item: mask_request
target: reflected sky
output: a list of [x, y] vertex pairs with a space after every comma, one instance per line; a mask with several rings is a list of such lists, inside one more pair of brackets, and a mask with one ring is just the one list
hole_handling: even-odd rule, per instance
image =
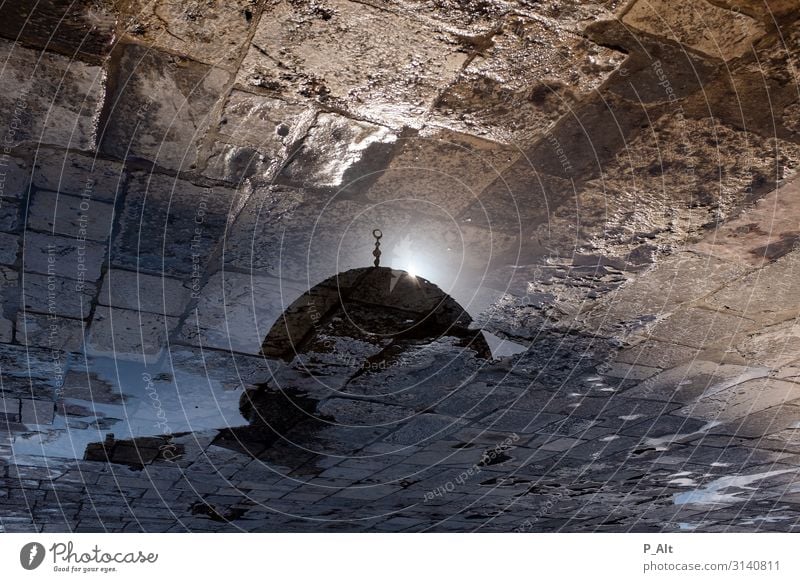
[[[122, 399], [118, 404], [71, 398], [66, 398], [58, 405], [57, 414], [52, 425], [26, 425], [28, 430], [13, 436], [12, 451], [14, 455], [35, 455], [65, 458], [82, 458], [87, 444], [102, 441], [109, 432], [118, 440], [144, 436], [177, 434], [183, 432], [226, 428], [246, 424], [239, 411], [239, 398], [242, 390], [232, 388], [198, 370], [194, 372], [172, 367], [167, 357], [163, 357], [154, 365], [100, 357], [91, 359], [90, 371], [93, 377], [86, 382], [108, 383]], [[69, 415], [64, 415], [65, 407]]]

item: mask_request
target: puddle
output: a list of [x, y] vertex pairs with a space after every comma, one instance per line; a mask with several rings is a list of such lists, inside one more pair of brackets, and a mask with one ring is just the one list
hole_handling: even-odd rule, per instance
[[[648, 438], [644, 440], [644, 446], [652, 447], [659, 451], [664, 451], [668, 450], [668, 445], [687, 439], [694, 438], [699, 435], [707, 433], [711, 429], [723, 423], [720, 421], [710, 421], [696, 431], [689, 433], [678, 433], [661, 437]], [[712, 463], [712, 466], [728, 466], [727, 464], [721, 463]]]
[[669, 484], [675, 485], [683, 487], [696, 487], [697, 485], [696, 480], [689, 478], [677, 478], [668, 481], [668, 485]]
[[741, 522], [740, 525], [749, 525], [764, 524], [779, 523], [785, 521], [792, 520], [792, 521], [796, 520], [796, 516], [784, 516], [779, 515], [775, 516], [758, 516], [753, 518], [749, 518], [746, 520]]
[[756, 368], [751, 368], [737, 376], [710, 386], [699, 396], [698, 400], [709, 397], [734, 387], [738, 385], [751, 380], [769, 377], [772, 369], [767, 367], [758, 367]]
[[499, 359], [516, 355], [527, 351], [527, 347], [512, 341], [505, 339], [503, 339], [487, 331], [482, 331], [494, 359]]
[[691, 478], [692, 472], [688, 471], [682, 471], [670, 475], [671, 479], [667, 483], [672, 485], [676, 485], [682, 487], [695, 487], [698, 485], [695, 479]]
[[740, 492], [728, 492], [729, 489], [757, 490], [749, 485], [767, 478], [796, 471], [796, 469], [779, 470], [749, 475], [728, 476], [717, 479], [696, 490], [673, 495], [673, 502], [677, 505], [710, 505], [715, 506], [735, 504], [746, 500], [738, 496]]
[[[52, 423], [47, 425], [22, 425], [28, 429], [11, 435], [11, 451], [14, 456], [29, 455], [51, 458], [83, 458], [88, 443], [103, 441], [110, 432], [117, 440], [224, 428], [246, 424], [239, 411], [240, 389], [226, 389], [221, 382], [210, 378], [201, 373], [194, 374], [184, 369], [172, 369], [167, 359], [155, 364], [146, 364], [116, 360], [105, 357], [92, 358], [91, 372], [98, 385], [104, 382], [112, 386], [116, 397], [113, 402], [100, 402], [75, 398], [64, 398]], [[68, 409], [69, 415], [64, 417], [64, 408]]]

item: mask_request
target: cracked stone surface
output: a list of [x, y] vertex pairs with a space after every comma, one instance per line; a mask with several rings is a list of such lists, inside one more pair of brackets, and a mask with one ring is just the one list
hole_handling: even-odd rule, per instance
[[155, 273], [171, 273], [199, 277], [223, 233], [228, 221], [228, 214], [236, 205], [237, 192], [225, 188], [199, 186], [187, 181], [156, 174], [138, 173], [132, 176], [124, 206], [121, 212], [117, 236], [113, 244], [111, 262], [116, 266]]
[[765, 32], [762, 24], [742, 12], [736, 12], [718, 7], [701, 0], [691, 1], [679, 8], [672, 4], [663, 0], [652, 2], [639, 0], [629, 8], [622, 19], [625, 24], [647, 33], [658, 35], [664, 34], [665, 28], [667, 38], [704, 54], [727, 61], [740, 56], [749, 51], [753, 41], [761, 37]]
[[210, 110], [221, 96], [229, 75], [222, 70], [181, 57], [148, 49], [144, 46], [130, 44], [123, 46], [116, 81], [118, 93], [113, 96], [110, 114], [103, 130], [103, 138], [100, 148], [102, 152], [118, 158], [138, 157], [170, 169], [191, 169], [197, 162], [197, 148], [210, 123]]
[[[239, 85], [288, 95], [293, 99], [310, 98], [324, 103], [339, 104], [357, 115], [392, 126], [419, 124], [416, 120], [433, 104], [438, 88], [453, 78], [466, 59], [465, 51], [454, 36], [434, 29], [411, 18], [343, 0], [332, 0], [322, 5], [311, 5], [299, 8], [286, 1], [268, 4], [237, 77]], [[380, 62], [394, 62], [392, 71], [381, 67]]]
[[246, 40], [253, 22], [254, 12], [260, 8], [257, 0], [238, 0], [223, 4], [202, 0], [189, 2], [148, 0], [134, 0], [127, 3], [123, 15], [127, 29], [132, 37], [143, 43], [168, 52], [176, 53], [213, 66], [234, 70], [242, 47], [246, 45]]
[[[96, 146], [96, 127], [100, 110], [104, 101], [106, 74], [102, 68], [69, 59], [63, 56], [44, 52], [40, 53], [5, 41], [0, 41], [0, 58], [5, 64], [2, 79], [2, 99], [0, 105], [5, 113], [2, 130], [12, 144], [21, 143], [42, 143], [83, 150], [94, 150]], [[30, 67], [33, 62], [37, 63], [35, 70]]]
[[83, 60], [98, 61], [110, 52], [116, 27], [116, 11], [114, 6], [89, 0], [82, 0], [75, 2], [68, 0], [44, 0], [33, 4], [26, 2], [4, 4], [0, 12], [0, 36], [18, 41], [26, 45], [59, 53], [69, 57], [77, 56]]
[[521, 146], [528, 145], [564, 114], [569, 113], [582, 97], [596, 89], [623, 60], [623, 55], [613, 50], [596, 45], [541, 19], [515, 16], [505, 20], [502, 27], [463, 70], [457, 80], [443, 94], [435, 107], [434, 123], [440, 119], [448, 127]]
[[0, 349], [0, 532], [434, 531], [555, 532], [798, 531], [800, 512], [797, 459], [800, 452], [799, 204], [800, 102], [796, 88], [798, 1], [694, 0], [685, 1], [369, 0], [23, 1], [0, 7]]
[[71, 236], [76, 238], [82, 236], [89, 240], [104, 242], [110, 238], [113, 216], [113, 205], [101, 202], [90, 202], [85, 199], [42, 190], [37, 192], [32, 198], [28, 213], [27, 225], [31, 229]]

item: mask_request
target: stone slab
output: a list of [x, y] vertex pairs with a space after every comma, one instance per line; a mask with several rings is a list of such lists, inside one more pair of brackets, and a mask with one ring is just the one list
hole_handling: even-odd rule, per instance
[[211, 121], [210, 116], [217, 101], [222, 97], [229, 75], [224, 71], [187, 59], [152, 50], [146, 46], [130, 44], [124, 46], [120, 63], [118, 91], [109, 97], [114, 106], [103, 129], [103, 138], [100, 148], [102, 152], [119, 158], [136, 157], [144, 159], [166, 168], [189, 170], [196, 165], [198, 156], [197, 147]]
[[0, 264], [5, 265], [12, 265], [16, 262], [20, 245], [20, 236], [3, 233], [0, 233]]
[[31, 229], [70, 236], [75, 238], [84, 237], [89, 240], [104, 242], [110, 238], [114, 214], [114, 206], [105, 202], [93, 201], [86, 198], [67, 195], [49, 191], [39, 190], [33, 195], [28, 211], [27, 227]]
[[27, 231], [23, 240], [23, 263], [26, 270], [46, 275], [50, 274], [80, 281], [93, 282], [99, 280], [105, 253], [105, 246], [91, 241], [81, 241], [75, 238]]
[[82, 352], [84, 337], [84, 321], [55, 316], [33, 313], [17, 313], [16, 332], [17, 341], [25, 345], [74, 352]]
[[91, 310], [91, 302], [97, 291], [96, 285], [90, 283], [77, 281], [59, 276], [25, 272], [23, 275], [21, 285], [22, 302], [26, 311], [51, 314], [78, 319], [88, 318]]
[[31, 171], [28, 165], [24, 160], [9, 156], [4, 153], [0, 157], [0, 199], [17, 199], [22, 198], [27, 194], [29, 185], [31, 178]]
[[87, 352], [93, 355], [104, 355], [124, 360], [139, 361], [153, 361], [167, 344], [168, 335], [177, 325], [177, 318], [123, 309], [98, 306], [90, 324], [89, 330]]
[[627, 25], [645, 32], [659, 36], [665, 36], [709, 56], [727, 61], [743, 55], [750, 50], [753, 42], [764, 34], [765, 30], [762, 24], [743, 13], [724, 9], [702, 0], [692, 0], [679, 7], [667, 0], [639, 0], [627, 10], [622, 20]]
[[[257, 28], [250, 48], [237, 75], [238, 84], [285, 97], [289, 100], [316, 99], [324, 103], [338, 104], [366, 119], [397, 127], [404, 125], [420, 126], [423, 115], [439, 93], [455, 75], [467, 58], [456, 38], [403, 15], [344, 0], [330, 0], [325, 7], [311, 5], [299, 7], [283, 0], [267, 7]], [[384, 65], [390, 62], [394, 64], [390, 71]]]
[[94, 156], [85, 155], [70, 151], [41, 149], [36, 152], [35, 167], [33, 174], [33, 183], [36, 188], [114, 203], [125, 182], [126, 174], [123, 164]]
[[102, 305], [171, 316], [180, 316], [184, 311], [188, 303], [190, 291], [184, 284], [182, 280], [117, 269], [111, 269], [106, 272], [98, 298], [98, 302]]
[[156, 274], [186, 276], [200, 278], [228, 222], [230, 213], [237, 209], [238, 192], [225, 188], [205, 188], [186, 181], [159, 174], [134, 173], [130, 179], [125, 202], [119, 218], [119, 231], [112, 244], [112, 265], [136, 271]]
[[0, 59], [5, 65], [0, 80], [0, 108], [10, 113], [4, 117], [0, 131], [11, 144], [26, 143], [45, 143], [82, 150], [94, 150], [96, 143], [96, 125], [105, 94], [105, 72], [100, 67], [91, 65], [59, 55], [27, 49], [6, 41], [0, 41]]
[[181, 338], [192, 345], [205, 346], [251, 354], [260, 354], [262, 342], [276, 319], [302, 293], [301, 289], [292, 284], [269, 277], [259, 277], [241, 273], [226, 272], [213, 274], [199, 294], [196, 316], [187, 319], [180, 332]]

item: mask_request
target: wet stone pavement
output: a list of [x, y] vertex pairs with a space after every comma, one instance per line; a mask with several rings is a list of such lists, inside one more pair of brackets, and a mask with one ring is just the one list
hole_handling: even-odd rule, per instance
[[[759, 325], [740, 306], [716, 312], [714, 304], [739, 297], [749, 278], [774, 268], [792, 268], [777, 261], [764, 269], [734, 273], [719, 268], [720, 280], [711, 293], [692, 287], [667, 317], [637, 331], [622, 350], [597, 333], [542, 331], [524, 352], [498, 359], [463, 345], [463, 338], [436, 331], [435, 336], [393, 340], [403, 360], [385, 346], [366, 343], [352, 327], [329, 327], [322, 316], [314, 332], [328, 340], [312, 339], [300, 354], [278, 359], [170, 345], [157, 361], [137, 363], [73, 356], [62, 384], [54, 385], [59, 400], [32, 399], [20, 380], [16, 389], [4, 382], [3, 528], [8, 531], [710, 531], [795, 530], [798, 513], [797, 459], [800, 452], [800, 365], [774, 345], [794, 341], [786, 313]], [[635, 284], [657, 286], [709, 259], [690, 253], [643, 275]], [[703, 324], [708, 335], [697, 348], [683, 340], [682, 312], [699, 309], [720, 326]], [[389, 335], [397, 332], [386, 320], [378, 322]], [[611, 305], [617, 310], [629, 286]], [[758, 296], [744, 304], [756, 308]]]
[[[360, 531], [637, 532], [796, 531], [800, 525], [800, 255], [797, 223], [800, 156], [800, 99], [793, 82], [800, 43], [798, 2], [690, 2], [593, 0], [471, 2], [238, 0], [189, 6], [176, 0], [24, 2], [0, 6], [0, 423], [0, 532]], [[382, 230], [380, 267], [373, 267], [373, 229]], [[687, 14], [708, 24], [706, 35]]]

